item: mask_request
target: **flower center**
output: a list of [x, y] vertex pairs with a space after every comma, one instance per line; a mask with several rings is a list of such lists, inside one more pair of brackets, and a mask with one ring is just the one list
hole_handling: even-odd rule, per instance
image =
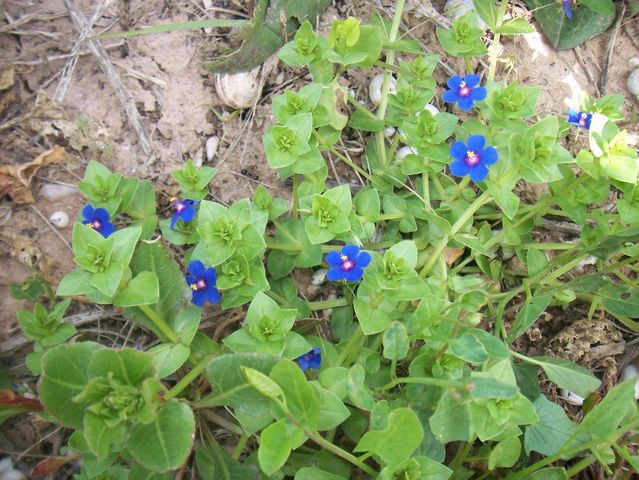
[[341, 255], [342, 264], [341, 265], [341, 269], [344, 271], [349, 271], [351, 270], [355, 267], [355, 263], [345, 255]]
[[582, 113], [578, 122], [580, 126], [586, 126], [587, 122], [588, 115], [586, 113]]
[[458, 95], [461, 97], [468, 97], [471, 93], [471, 88], [467, 86], [466, 82], [462, 81], [458, 90]]
[[98, 220], [93, 220], [91, 224], [90, 225], [92, 228], [99, 231], [102, 227], [102, 223]]
[[180, 202], [176, 202], [175, 205], [175, 209], [178, 214], [182, 213], [187, 207], [184, 203]]
[[468, 166], [472, 167], [477, 165], [480, 161], [480, 159], [479, 155], [475, 152], [471, 150], [470, 150], [466, 152], [465, 162], [466, 162]]
[[200, 277], [198, 278], [197, 278], [195, 283], [191, 284], [190, 283], [190, 288], [195, 291], [195, 290], [200, 291], [205, 290], [207, 287], [207, 283], [205, 279]]

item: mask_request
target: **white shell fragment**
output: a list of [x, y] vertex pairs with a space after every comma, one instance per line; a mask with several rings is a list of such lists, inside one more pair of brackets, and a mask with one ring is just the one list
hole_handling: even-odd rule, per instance
[[213, 158], [217, 152], [219, 146], [220, 140], [218, 136], [213, 136], [208, 138], [205, 145], [206, 157], [207, 161], [210, 162], [214, 159]]
[[399, 149], [396, 154], [396, 158], [399, 162], [400, 161], [405, 158], [408, 154], [418, 155], [418, 151], [414, 148], [410, 146], [404, 146]]
[[318, 286], [324, 283], [325, 282], [328, 271], [327, 269], [322, 268], [313, 273], [311, 281], [312, 284]]
[[50, 222], [56, 227], [61, 229], [67, 227], [69, 223], [69, 217], [67, 213], [63, 211], [55, 211], [49, 218]]
[[394, 127], [390, 126], [384, 129], [384, 135], [386, 138], [390, 138], [391, 137], [395, 134], [396, 130]]
[[224, 104], [235, 109], [243, 109], [252, 107], [256, 101], [260, 93], [260, 83], [259, 79], [260, 66], [250, 71], [231, 74], [216, 74], [215, 85], [217, 94]]
[[627, 87], [629, 91], [639, 99], [639, 68], [633, 71], [629, 76], [627, 80]]
[[566, 389], [561, 389], [560, 392], [560, 396], [570, 404], [579, 406], [583, 405], [585, 399], [582, 397]]
[[42, 196], [47, 200], [54, 202], [62, 199], [68, 196], [72, 195], [78, 191], [74, 186], [70, 186], [58, 184], [50, 183], [45, 183], [40, 189], [40, 195]]
[[635, 56], [636, 57], [631, 57], [628, 61], [628, 66], [631, 68], [636, 69], [634, 68], [639, 68], [639, 57]]
[[440, 110], [435, 106], [431, 104], [427, 104], [426, 106], [425, 104], [424, 110], [425, 110], [429, 111], [432, 115], [436, 115], [436, 114], [440, 113]]
[[[374, 76], [369, 85], [369, 96], [373, 104], [377, 105], [381, 102], [382, 94], [382, 89], [384, 78], [384, 74], [378, 74]], [[390, 82], [390, 86], [389, 93], [396, 93], [396, 82], [395, 78], [391, 76]]]

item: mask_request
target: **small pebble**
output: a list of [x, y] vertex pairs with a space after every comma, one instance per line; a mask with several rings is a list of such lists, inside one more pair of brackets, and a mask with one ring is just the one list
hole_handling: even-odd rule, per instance
[[629, 67], [632, 68], [639, 68], [639, 57], [631, 57], [628, 62]]
[[58, 228], [62, 229], [68, 226], [69, 222], [69, 217], [67, 213], [63, 211], [57, 211], [52, 213], [49, 219], [52, 224]]
[[[369, 96], [373, 104], [377, 105], [381, 102], [383, 81], [384, 81], [384, 74], [378, 74], [374, 76], [369, 85]], [[389, 92], [394, 94], [396, 91], [396, 82], [395, 78], [391, 77], [391, 80]]]
[[623, 369], [621, 376], [621, 381], [626, 381], [631, 379], [636, 378], [635, 389], [635, 398], [639, 400], [639, 371], [635, 365], [630, 364]]
[[0, 480], [26, 480], [27, 478], [23, 473], [17, 470], [8, 470], [0, 474]]
[[384, 129], [384, 135], [386, 138], [390, 138], [391, 137], [395, 134], [396, 130], [394, 127], [390, 126]]
[[196, 167], [200, 168], [203, 164], [204, 150], [201, 148], [197, 150], [193, 156], [192, 160]]
[[218, 136], [212, 136], [207, 139], [205, 146], [206, 154], [206, 158], [208, 162], [211, 162], [216, 154], [219, 146], [220, 140]]
[[62, 199], [73, 194], [78, 192], [76, 187], [57, 184], [49, 183], [45, 183], [40, 189], [40, 195], [49, 201], [54, 202]]
[[425, 104], [424, 110], [425, 110], [429, 111], [432, 115], [436, 115], [436, 114], [440, 113], [440, 110], [435, 106], [431, 104], [427, 104], [426, 106]]

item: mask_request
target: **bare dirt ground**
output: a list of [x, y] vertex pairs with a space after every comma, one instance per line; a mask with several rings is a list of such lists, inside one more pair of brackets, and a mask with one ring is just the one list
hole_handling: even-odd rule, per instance
[[[29, 308], [30, 304], [12, 299], [7, 285], [24, 280], [32, 271], [20, 255], [26, 236], [37, 260], [34, 267], [54, 284], [74, 266], [69, 245], [71, 228], [56, 229], [45, 221], [54, 211], [66, 211], [73, 221], [84, 203], [77, 191], [55, 200], [47, 200], [41, 192], [44, 185], [72, 185], [82, 176], [86, 163], [94, 157], [124, 175], [137, 175], [152, 180], [161, 199], [166, 199], [176, 187], [169, 174], [190, 157], [219, 168], [210, 188], [215, 199], [225, 203], [250, 195], [260, 182], [276, 195], [286, 197], [291, 189], [266, 164], [260, 139], [270, 120], [271, 97], [283, 88], [304, 84], [303, 72], [279, 65], [263, 79], [264, 89], [254, 108], [240, 113], [224, 105], [215, 93], [213, 75], [202, 67], [203, 56], [224, 50], [234, 40], [230, 29], [183, 31], [101, 42], [116, 73], [134, 103], [150, 142], [146, 150], [112, 88], [112, 83], [82, 43], [76, 67], [66, 78], [62, 72], [80, 35], [73, 25], [62, 0], [0, 0], [5, 16], [0, 27], [0, 165], [23, 165], [57, 145], [65, 147], [66, 161], [39, 169], [32, 181], [34, 204], [15, 204], [5, 197], [0, 200], [0, 323], [0, 355], [11, 372], [24, 372], [22, 355], [17, 355], [10, 342], [19, 336], [14, 311]], [[579, 90], [597, 96], [611, 35], [609, 31], [582, 45], [579, 51], [555, 52], [538, 33], [504, 40], [498, 78], [541, 87], [540, 112], [563, 116], [568, 106], [575, 107]], [[199, 1], [123, 0], [110, 3], [96, 20], [91, 34], [206, 18], [246, 18], [249, 13], [241, 0], [215, 0], [208, 9]], [[57, 452], [61, 442], [50, 425], [21, 415], [22, 421], [11, 421], [0, 430], [0, 449], [6, 453], [30, 451], [20, 461], [33, 465], [31, 456]], [[638, 111], [639, 103], [630, 97], [625, 86], [629, 58], [639, 55], [639, 19], [624, 18], [616, 38], [604, 92], [625, 94], [624, 112]], [[326, 30], [333, 19], [351, 15], [367, 19], [373, 11], [389, 18], [394, 2], [374, 0], [336, 1], [322, 17], [319, 27]], [[403, 32], [418, 40], [426, 49], [440, 53], [433, 20], [411, 13], [404, 16]], [[368, 80], [375, 72], [354, 72], [346, 80], [360, 98], [367, 101]], [[88, 19], [105, 2], [73, 0]], [[205, 141], [212, 136], [220, 137], [220, 146], [211, 162], [204, 155]], [[351, 174], [338, 168], [328, 174], [336, 181], [352, 180]], [[451, 71], [464, 72], [463, 62], [444, 58]], [[441, 68], [434, 74], [442, 87], [449, 74]], [[352, 138], [354, 156], [363, 149], [362, 139]], [[639, 136], [639, 126], [627, 123], [624, 127]], [[562, 312], [557, 312], [558, 324], [549, 330], [560, 331]], [[437, 0], [432, 3], [441, 13], [445, 0]], [[512, 1], [515, 11], [524, 7], [522, 2]], [[63, 95], [61, 88], [65, 78], [70, 81]]]

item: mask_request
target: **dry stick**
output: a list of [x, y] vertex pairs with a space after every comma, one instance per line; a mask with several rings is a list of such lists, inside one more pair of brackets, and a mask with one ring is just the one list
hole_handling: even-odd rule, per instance
[[622, 3], [621, 9], [615, 22], [607, 49], [605, 62], [603, 67], [602, 72], [599, 88], [601, 95], [605, 95], [606, 91], [606, 87], [608, 79], [608, 72], [611, 61], [618, 32], [625, 14], [626, 8], [625, 3]]
[[61, 103], [64, 99], [71, 81], [74, 70], [78, 60], [78, 54], [83, 43], [90, 34], [91, 34], [93, 26], [102, 15], [107, 6], [110, 4], [111, 0], [102, 0], [98, 7], [88, 22], [80, 31], [80, 35], [76, 41], [71, 51], [69, 59], [63, 68], [60, 82], [59, 83], [54, 94], [53, 99], [56, 103]]
[[[67, 59], [73, 56], [72, 52], [67, 54], [62, 54], [49, 56], [45, 58], [41, 58], [36, 60], [17, 60], [12, 62], [13, 65], [20, 65], [29, 66], [38, 65], [55, 61]], [[109, 50], [121, 47], [126, 43], [122, 40], [122, 41], [105, 46], [105, 50]], [[91, 52], [87, 50], [82, 50], [76, 53], [79, 56], [90, 54]]]
[[[128, 119], [138, 136], [141, 145], [145, 153], [150, 156], [145, 165], [148, 166], [156, 159], [152, 154], [150, 138], [144, 126], [134, 100], [123, 84], [119, 76], [101, 44], [97, 41], [90, 39], [87, 43], [90, 50], [109, 81], [115, 92], [127, 115]], [[69, 11], [70, 17], [76, 29], [81, 32], [83, 28], [87, 25], [87, 21], [83, 14], [71, 0], [64, 0], [65, 5]]]
[[597, 83], [592, 72], [589, 67], [588, 62], [586, 62], [584, 58], [580, 47], [578, 46], [573, 49], [573, 50], [577, 58], [589, 81], [593, 86], [598, 97], [601, 96]]
[[5, 33], [10, 32], [17, 27], [32, 21], [45, 21], [54, 19], [66, 16], [66, 13], [37, 14], [26, 14], [15, 20], [11, 19], [5, 10], [4, 14], [9, 24], [0, 26], [0, 33]]

